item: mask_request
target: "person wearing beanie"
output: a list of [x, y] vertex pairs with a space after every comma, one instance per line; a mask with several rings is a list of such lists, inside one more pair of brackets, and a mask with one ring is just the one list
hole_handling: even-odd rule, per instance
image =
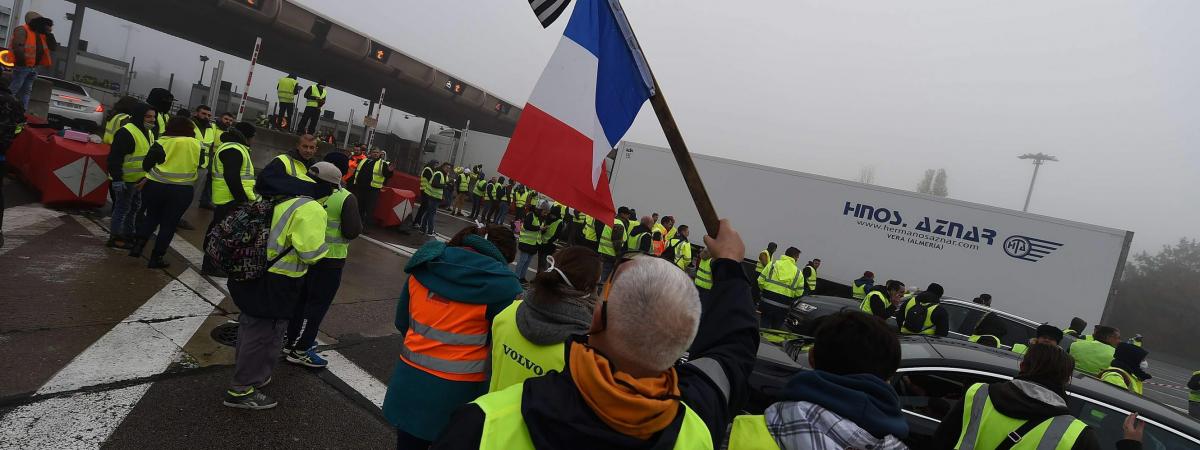
[[362, 223], [359, 216], [356, 197], [342, 185], [342, 170], [348, 166], [348, 157], [341, 152], [332, 152], [326, 155], [325, 160], [314, 164], [309, 175], [316, 181], [315, 194], [327, 213], [326, 244], [329, 250], [326, 256], [311, 266], [304, 276], [305, 286], [287, 328], [284, 344], [284, 353], [288, 362], [313, 368], [323, 368], [329, 363], [315, 351], [317, 332], [322, 321], [339, 289], [343, 270], [349, 250], [350, 242], [362, 233]]
[[53, 34], [53, 21], [33, 11], [28, 11], [25, 16], [25, 23], [13, 29], [11, 44], [12, 56], [14, 65], [9, 89], [21, 102], [23, 107], [27, 109], [38, 67], [53, 67], [51, 53], [58, 49], [58, 44]]
[[[251, 156], [251, 142], [256, 133], [256, 127], [246, 122], [237, 122], [220, 136], [221, 144], [216, 148], [212, 165], [213, 176], [211, 180], [212, 198], [214, 206], [212, 219], [205, 233], [204, 249], [209, 245], [209, 234], [214, 226], [222, 221], [236, 206], [257, 200], [258, 196], [255, 189], [256, 184]], [[200, 273], [205, 275], [223, 277], [227, 275], [211, 259], [206, 252]]]
[[172, 104], [175, 99], [172, 93], [168, 90], [164, 88], [153, 88], [147, 95], [146, 100], [157, 112], [157, 119], [158, 129], [156, 130], [160, 135], [165, 132], [167, 123], [171, 117], [170, 113]]
[[1015, 343], [1012, 347], [1013, 353], [1024, 354], [1027, 352], [1030, 345], [1043, 344], [1058, 346], [1062, 340], [1064, 336], [1063, 332], [1054, 326], [1047, 324], [1042, 324], [1036, 328], [1036, 337], [1030, 340], [1028, 344], [1024, 343]]
[[1126, 342], [1121, 342], [1116, 347], [1113, 359], [1109, 366], [1098, 373], [1101, 380], [1122, 388], [1138, 395], [1143, 395], [1143, 382], [1153, 377], [1147, 372], [1150, 364], [1146, 360], [1148, 353], [1145, 349], [1134, 344]]
[[944, 308], [940, 308], [940, 301], [944, 293], [943, 287], [936, 283], [931, 283], [926, 290], [918, 294], [907, 302], [899, 311], [897, 319], [901, 334], [917, 334], [944, 337], [948, 336], [950, 330], [948, 314]]

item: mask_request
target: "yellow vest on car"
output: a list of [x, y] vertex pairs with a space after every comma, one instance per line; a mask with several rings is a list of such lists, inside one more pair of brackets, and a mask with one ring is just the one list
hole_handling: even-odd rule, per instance
[[711, 258], [706, 258], [701, 260], [698, 265], [694, 282], [697, 288], [709, 290], [713, 288], [713, 278], [711, 270]]
[[[517, 384], [508, 388], [482, 396], [472, 402], [480, 407], [485, 415], [479, 450], [531, 450], [535, 448], [521, 412], [523, 384]], [[710, 433], [703, 420], [685, 403], [680, 403], [684, 405], [684, 416], [673, 449], [685, 450], [714, 448]]]
[[[760, 278], [762, 282], [760, 286], [762, 290], [774, 293], [789, 299], [799, 298], [803, 291], [803, 285], [802, 274], [797, 266], [796, 260], [789, 256], [785, 255], [768, 264]], [[763, 297], [764, 302], [777, 303]], [[791, 305], [776, 305], [787, 308]]]
[[[968, 389], [963, 400], [963, 425], [955, 449], [962, 450], [972, 450], [995, 449], [1028, 421], [1007, 417], [996, 410], [988, 394], [988, 384], [976, 383]], [[1043, 421], [1020, 437], [1016, 444], [1012, 446], [1012, 450], [1070, 450], [1086, 427], [1085, 423], [1069, 415], [1062, 415]]]
[[283, 164], [286, 174], [307, 182], [314, 183], [316, 181], [307, 175], [308, 168], [303, 162], [294, 158], [288, 154], [280, 154], [275, 159], [280, 161]]
[[102, 143], [111, 145], [115, 133], [124, 125], [124, 123], [131, 115], [123, 113], [117, 113], [106, 122]]
[[327, 90], [316, 85], [310, 85], [308, 91], [317, 99], [307, 99], [306, 104], [307, 107], [320, 107], [320, 100], [324, 100], [327, 95]]
[[303, 277], [310, 266], [328, 254], [328, 245], [326, 241], [327, 215], [324, 208], [316, 201], [307, 197], [296, 197], [277, 204], [274, 208], [267, 249], [268, 261], [273, 260], [285, 252], [284, 256], [278, 259], [268, 270], [269, 272], [294, 278]]
[[133, 183], [137, 182], [146, 176], [142, 167], [142, 163], [156, 134], [153, 131], [147, 130], [149, 135], [145, 133], [134, 124], [130, 123], [122, 127], [132, 136], [134, 143], [134, 151], [124, 156], [122, 167], [123, 172], [122, 177], [122, 182]]
[[734, 418], [729, 437], [728, 450], [776, 450], [780, 448], [768, 430], [764, 415], [739, 415]]
[[1076, 365], [1076, 369], [1097, 377], [1100, 371], [1109, 366], [1114, 357], [1115, 348], [1103, 342], [1094, 340], [1077, 340], [1070, 347], [1069, 354], [1075, 359]]
[[277, 95], [279, 103], [295, 103], [295, 88], [299, 82], [296, 78], [284, 77], [279, 79], [277, 86]]
[[190, 137], [171, 136], [159, 138], [157, 142], [163, 149], [165, 154], [165, 160], [153, 167], [147, 175], [148, 179], [159, 183], [191, 186], [198, 178], [198, 170], [200, 162], [202, 145], [198, 140]]
[[212, 186], [212, 199], [214, 204], [219, 205], [228, 204], [234, 200], [231, 191], [224, 178], [225, 168], [219, 157], [220, 152], [235, 150], [242, 154], [242, 167], [237, 168], [242, 187], [251, 202], [258, 198], [254, 191], [255, 183], [255, 177], [253, 165], [250, 158], [250, 148], [242, 144], [234, 142], [229, 142], [221, 145], [214, 154]]
[[1120, 368], [1110, 366], [1100, 371], [1099, 376], [1101, 380], [1114, 385], [1131, 392], [1141, 395], [1143, 394], [1143, 382], [1132, 374]]
[[548, 345], [537, 345], [525, 338], [520, 332], [516, 323], [516, 312], [523, 301], [517, 300], [493, 318], [491, 333], [491, 370], [489, 386], [489, 392], [495, 392], [520, 383], [529, 378], [541, 376], [551, 371], [561, 372], [565, 365], [565, 354], [564, 343]]
[[906, 302], [899, 317], [901, 324], [900, 332], [904, 334], [910, 334], [933, 335], [936, 331], [934, 324], [932, 322], [932, 316], [934, 312], [941, 304], [927, 305], [925, 318], [921, 330], [912, 330], [903, 325], [910, 309], [914, 308], [918, 302], [917, 298], [913, 297]]
[[344, 203], [350, 195], [349, 189], [341, 188], [336, 191], [324, 200], [324, 207], [327, 215], [326, 242], [328, 245], [328, 254], [324, 257], [328, 258], [345, 259], [348, 255], [349, 240], [344, 237], [340, 228]]

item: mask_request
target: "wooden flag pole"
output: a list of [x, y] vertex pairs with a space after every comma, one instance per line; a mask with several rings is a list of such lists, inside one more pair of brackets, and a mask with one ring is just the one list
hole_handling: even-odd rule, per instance
[[653, 74], [624, 12], [618, 0], [608, 0], [608, 3], [632, 53], [647, 87], [653, 89], [649, 100], [654, 110], [689, 191], [708, 235], [715, 238], [719, 230], [719, 218], [693, 161], [656, 78]]

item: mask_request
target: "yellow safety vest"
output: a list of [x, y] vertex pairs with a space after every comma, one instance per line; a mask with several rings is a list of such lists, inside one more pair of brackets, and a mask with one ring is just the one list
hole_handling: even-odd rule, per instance
[[[1200, 402], [1200, 390], [1191, 390], [1189, 394], [1189, 402]], [[1200, 375], [1200, 371], [1196, 371], [1191, 375], [1194, 377]]]
[[214, 155], [212, 186], [212, 199], [214, 204], [219, 205], [228, 204], [234, 200], [231, 191], [224, 178], [225, 168], [219, 157], [221, 152], [231, 149], [241, 152], [242, 162], [242, 167], [238, 168], [240, 182], [250, 202], [258, 198], [254, 191], [255, 183], [254, 169], [250, 157], [250, 149], [245, 145], [234, 142], [230, 142], [220, 145]]
[[[531, 450], [535, 448], [521, 412], [523, 383], [502, 390], [484, 395], [472, 402], [480, 407], [485, 416], [479, 450]], [[710, 432], [702, 419], [683, 402], [684, 408], [684, 417], [673, 448], [683, 450], [714, 448]]]
[[[194, 121], [191, 121], [194, 129], [196, 139], [200, 142], [202, 154], [207, 158], [211, 157], [210, 151], [213, 147], [216, 141], [216, 135], [220, 134], [220, 133], [216, 126], [210, 123], [210, 126], [202, 130], [196, 125]], [[209, 167], [210, 162], [206, 159], [203, 163], [205, 168]]]
[[612, 226], [604, 225], [600, 235], [600, 239], [598, 243], [598, 253], [609, 256], [616, 256], [616, 250], [613, 245], [613, 238], [612, 234], [614, 230]]
[[298, 83], [298, 79], [287, 77], [279, 78], [277, 85], [277, 91], [278, 101], [281, 103], [295, 103], [295, 88]]
[[[756, 263], [756, 273], [762, 274], [768, 265], [772, 260], [770, 252], [765, 249], [761, 251], [760, 250], [759, 259]], [[766, 255], [768, 263], [764, 264], [761, 259], [762, 255]]]
[[1011, 348], [1012, 352], [1023, 355], [1028, 351], [1028, 345], [1021, 343], [1015, 343]]
[[[963, 400], [963, 427], [954, 449], [959, 450], [994, 449], [1006, 440], [1010, 434], [1025, 424], [1026, 420], [1007, 417], [996, 410], [988, 394], [988, 384], [977, 383], [969, 388]], [[1069, 415], [1061, 415], [1042, 422], [1025, 433], [1011, 450], [1070, 450], [1087, 425], [1083, 422]]]
[[554, 244], [559, 228], [563, 222], [561, 218], [548, 223], [541, 231], [540, 244]]
[[711, 270], [711, 258], [706, 258], [701, 260], [698, 266], [694, 282], [698, 288], [708, 290], [713, 288], [713, 278]]
[[[385, 180], [383, 169], [387, 162], [383, 159], [374, 160], [373, 161], [370, 185], [370, 187], [377, 189], [382, 188]], [[354, 178], [353, 182], [357, 185], [357, 177], [364, 171], [356, 170], [354, 174]], [[428, 181], [423, 176], [421, 180], [423, 186], [422, 189], [425, 190], [425, 186], [428, 186]], [[372, 160], [366, 160], [360, 166], [365, 165], [366, 161], [372, 161]]]
[[313, 264], [328, 254], [328, 245], [326, 241], [327, 215], [323, 207], [316, 201], [308, 197], [296, 197], [277, 204], [274, 208], [267, 249], [267, 260], [273, 260], [286, 251], [287, 253], [268, 269], [269, 272], [294, 278], [304, 277], [309, 265]]
[[886, 296], [881, 291], [873, 290], [864, 295], [863, 300], [860, 305], [860, 309], [868, 314], [877, 315], [871, 305], [871, 300], [874, 298], [879, 298], [886, 306], [889, 302]]
[[[643, 237], [649, 235], [649, 232], [640, 232], [642, 233], [628, 235], [627, 242], [627, 251], [636, 251], [640, 250], [640, 242]], [[632, 228], [629, 228], [630, 232], [632, 232]]]
[[776, 450], [780, 448], [768, 430], [764, 415], [739, 415], [734, 418], [729, 437], [728, 450]]
[[316, 181], [307, 175], [308, 168], [303, 162], [294, 158], [288, 154], [280, 154], [275, 159], [280, 161], [283, 164], [286, 174], [307, 182], [314, 183]]
[[811, 293], [815, 292], [818, 277], [818, 273], [816, 267], [806, 266], [812, 269], [810, 274], [806, 280], [805, 293], [811, 294]]
[[159, 138], [157, 142], [163, 149], [165, 153], [165, 160], [153, 167], [147, 175], [148, 179], [159, 183], [181, 185], [191, 185], [196, 181], [200, 162], [202, 144], [195, 138], [172, 136]]
[[316, 85], [312, 85], [308, 88], [316, 99], [308, 99], [306, 103], [306, 107], [319, 107], [319, 100], [324, 100], [327, 94], [327, 90], [320, 87]]
[[328, 254], [324, 257], [329, 258], [344, 259], [348, 256], [349, 240], [344, 237], [341, 230], [342, 210], [345, 201], [351, 195], [348, 189], [341, 188], [326, 198], [324, 205], [327, 216], [326, 241], [328, 245]]
[[855, 299], [865, 299], [867, 292], [866, 283], [860, 285], [856, 282], [852, 282], [852, 297]]
[[111, 117], [106, 123], [102, 143], [111, 145], [115, 133], [125, 124], [125, 122], [131, 115], [123, 113], [119, 113]]
[[[768, 264], [760, 279], [760, 286], [764, 291], [771, 292], [790, 299], [799, 298], [803, 290], [802, 272], [798, 269], [795, 258], [785, 255]], [[782, 304], [764, 297], [762, 301], [767, 302], [779, 307], [787, 308], [792, 305]]]
[[[444, 187], [435, 187], [434, 179], [445, 185], [445, 176], [443, 172], [439, 171], [435, 171], [430, 178], [429, 184], [430, 188], [428, 196], [434, 199], [441, 200], [444, 196]], [[372, 180], [372, 187], [375, 187], [377, 179], [379, 186], [382, 186], [383, 178], [381, 169], [378, 170], [379, 175], [374, 176]], [[379, 163], [376, 163], [377, 169], [383, 165]]]
[[979, 343], [980, 339], [984, 337], [992, 337], [999, 346], [1000, 339], [993, 335], [971, 335], [968, 340], [974, 343]]
[[[519, 236], [519, 243], [529, 245], [536, 246], [542, 244], [542, 238], [540, 230], [542, 222], [541, 218], [536, 215], [533, 215], [531, 223], [525, 224]], [[529, 229], [529, 226], [538, 227], [540, 231], [534, 231]]]
[[422, 193], [428, 195], [430, 191], [430, 178], [432, 177], [433, 169], [427, 166], [422, 168], [420, 176], [420, 189]]
[[671, 247], [674, 248], [674, 262], [676, 266], [684, 270], [687, 268], [691, 261], [691, 244], [687, 241], [683, 239], [678, 239], [671, 242]]
[[143, 160], [148, 152], [150, 145], [156, 134], [152, 130], [147, 130], [149, 136], [145, 133], [134, 124], [130, 123], [122, 127], [131, 135], [134, 141], [134, 151], [124, 156], [122, 167], [123, 172], [122, 177], [122, 181], [129, 183], [134, 183], [139, 181], [146, 176], [142, 166]]
[[499, 391], [533, 377], [541, 376], [552, 371], [561, 372], [565, 364], [565, 352], [563, 343], [548, 345], [538, 345], [531, 342], [520, 333], [516, 323], [516, 313], [522, 301], [517, 300], [498, 314], [493, 320], [491, 331], [491, 370], [489, 386], [489, 392]]
[[485, 193], [485, 189], [488, 182], [483, 179], [478, 179], [475, 183], [473, 191], [473, 194], [480, 197], [484, 197]]
[[458, 182], [458, 187], [457, 191], [461, 193], [462, 192], [466, 192], [469, 190], [471, 183], [473, 177], [465, 175], [460, 175]]
[[911, 308], [915, 307], [918, 302], [915, 296], [907, 302], [902, 310], [900, 317], [901, 327], [901, 333], [908, 334], [934, 335], [936, 331], [932, 319], [933, 313], [941, 304], [928, 305], [924, 322], [921, 330], [911, 330], [903, 325], [908, 312]]
[[158, 135], [165, 133], [166, 126], [169, 121], [170, 117], [169, 113], [163, 112], [158, 112], [156, 118], [158, 126]]
[[1101, 370], [1109, 366], [1115, 354], [1115, 348], [1103, 342], [1094, 340], [1078, 340], [1070, 346], [1069, 354], [1075, 359], [1077, 370], [1096, 376], [1097, 376]]
[[590, 242], [594, 242], [598, 240], [598, 236], [595, 225], [596, 220], [592, 217], [586, 214], [580, 213], [583, 218], [582, 222], [584, 239]]
[[1120, 368], [1111, 366], [1099, 372], [1101, 380], [1119, 387], [1139, 395], [1143, 395], [1143, 382], [1135, 376]]

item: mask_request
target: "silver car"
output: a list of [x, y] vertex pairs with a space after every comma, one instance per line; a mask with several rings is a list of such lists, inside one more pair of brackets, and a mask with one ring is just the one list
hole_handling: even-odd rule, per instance
[[64, 125], [83, 131], [94, 133], [101, 129], [103, 125], [104, 107], [99, 101], [89, 96], [88, 91], [82, 86], [76, 83], [51, 77], [41, 76], [38, 77], [53, 83], [48, 114], [51, 119], [57, 119], [62, 121]]

